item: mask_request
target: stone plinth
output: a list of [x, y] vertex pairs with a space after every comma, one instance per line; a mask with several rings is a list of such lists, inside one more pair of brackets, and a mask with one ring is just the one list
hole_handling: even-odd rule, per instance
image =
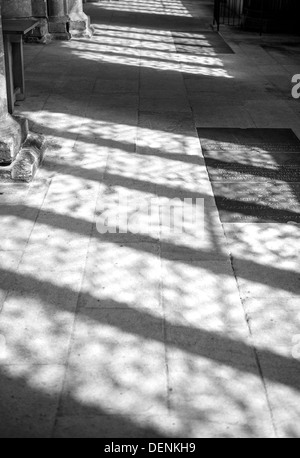
[[83, 8], [83, 4], [82, 0], [68, 0], [68, 13], [70, 20], [70, 32], [73, 37], [90, 37], [94, 34], [90, 24], [90, 18], [84, 13]]

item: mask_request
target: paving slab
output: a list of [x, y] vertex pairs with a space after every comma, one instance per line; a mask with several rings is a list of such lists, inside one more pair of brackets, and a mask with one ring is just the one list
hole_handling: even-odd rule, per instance
[[[228, 436], [239, 437], [274, 437], [275, 433], [270, 424], [270, 418], [261, 379], [255, 372], [255, 364], [251, 361], [252, 357], [251, 352], [244, 354], [235, 353], [233, 348], [227, 347], [229, 353], [224, 364], [220, 365], [210, 360], [220, 356], [219, 348], [211, 337], [208, 349], [200, 339], [199, 346], [208, 357], [186, 355], [185, 353], [169, 351], [170, 397], [171, 408], [178, 410], [190, 418], [190, 427], [194, 430], [202, 426], [209, 437], [216, 435], [220, 437]], [[240, 367], [241, 371], [236, 370], [235, 366], [239, 358], [243, 362]], [[228, 429], [227, 435], [223, 429], [226, 424]]]
[[[118, 242], [113, 238], [111, 242], [98, 241], [96, 238], [91, 244], [88, 255], [84, 278], [78, 304], [80, 308], [107, 309], [125, 309], [132, 308], [137, 310], [142, 309], [161, 310], [161, 305], [160, 292], [161, 270], [159, 254], [159, 244], [143, 242], [127, 243]], [[114, 266], [112, 273], [109, 266]], [[118, 290], [116, 290], [116, 284], [118, 284]]]
[[147, 311], [129, 310], [89, 310], [79, 314], [76, 324], [69, 362], [69, 366], [65, 382], [59, 414], [65, 416], [73, 416], [84, 415], [86, 408], [95, 415], [100, 414], [131, 415], [132, 410], [141, 415], [154, 413], [158, 415], [167, 413], [166, 394], [167, 386], [163, 326], [161, 317]]

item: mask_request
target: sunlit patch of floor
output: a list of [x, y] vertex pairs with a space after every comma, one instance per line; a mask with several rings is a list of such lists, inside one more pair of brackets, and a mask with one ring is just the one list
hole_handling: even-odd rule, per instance
[[[16, 436], [59, 437], [272, 437], [276, 435], [274, 422], [281, 432], [298, 434], [299, 398], [298, 360], [291, 355], [290, 335], [298, 335], [299, 230], [297, 225], [221, 225], [195, 126], [196, 108], [211, 110], [223, 91], [235, 92], [241, 76], [231, 64], [237, 56], [220, 54], [209, 34], [187, 29], [177, 32], [138, 24], [142, 16], [174, 16], [178, 22], [200, 17], [201, 10], [208, 2], [159, 0], [126, 2], [121, 0], [86, 5], [96, 14], [107, 13], [106, 19], [96, 24], [94, 37], [42, 47], [35, 57], [30, 53], [27, 67], [28, 97], [17, 109], [17, 113], [28, 118], [32, 129], [47, 136], [50, 148], [35, 182], [17, 191], [0, 188], [1, 241], [0, 252], [0, 316], [1, 412], [0, 435]], [[244, 157], [242, 165], [256, 165], [253, 158]], [[238, 279], [233, 273], [235, 261], [240, 262]], [[224, 150], [235, 148], [234, 142], [223, 142]], [[197, 96], [207, 92], [207, 98], [197, 103]], [[238, 104], [228, 107], [234, 114]], [[197, 208], [201, 219], [195, 218]]]
[[193, 17], [190, 11], [186, 8], [184, 6], [180, 0], [176, 0], [170, 3], [159, 0], [152, 0], [146, 4], [144, 1], [140, 0], [141, 1], [135, 0], [130, 2], [122, 0], [102, 0], [99, 6], [101, 9], [111, 11], [117, 12], [140, 13], [155, 15], [161, 15], [166, 16], [166, 15], [182, 17]]
[[[95, 35], [92, 42], [72, 42], [64, 45], [71, 49], [74, 54], [81, 58], [90, 60], [101, 63], [120, 64], [130, 66], [140, 66], [165, 71], [183, 72], [188, 74], [201, 75], [208, 75], [226, 78], [232, 78], [225, 69], [221, 58], [218, 56], [220, 51], [214, 48], [214, 44], [210, 43], [209, 40], [197, 40], [197, 47], [193, 48], [189, 46], [189, 42], [193, 43], [195, 39], [195, 34], [189, 38], [189, 34], [183, 34], [185, 38], [185, 49], [178, 53], [178, 44], [175, 46], [173, 34], [167, 31], [141, 29], [134, 29], [127, 27], [119, 27], [115, 29], [102, 29], [97, 26]], [[198, 38], [201, 39], [201, 33]]]

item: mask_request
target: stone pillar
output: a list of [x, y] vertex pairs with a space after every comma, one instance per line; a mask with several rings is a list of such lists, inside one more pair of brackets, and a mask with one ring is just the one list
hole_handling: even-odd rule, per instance
[[89, 18], [83, 11], [83, 5], [82, 0], [48, 0], [49, 31], [54, 39], [70, 39], [73, 37], [92, 37], [92, 31]]
[[1, 5], [3, 0], [0, 0], [0, 164], [2, 165], [11, 163], [18, 153], [22, 142], [22, 130], [21, 125], [8, 114], [7, 107], [7, 93], [6, 89], [5, 66], [4, 52], [2, 28]]
[[67, 0], [47, 0], [48, 6], [49, 23], [48, 28], [52, 38], [64, 40], [68, 40], [72, 38], [69, 32], [70, 25], [69, 24], [69, 18], [67, 14], [68, 7]]
[[83, 8], [83, 0], [68, 0], [68, 13], [70, 20], [70, 32], [73, 37], [91, 37], [93, 33], [90, 23], [90, 18], [84, 13]]

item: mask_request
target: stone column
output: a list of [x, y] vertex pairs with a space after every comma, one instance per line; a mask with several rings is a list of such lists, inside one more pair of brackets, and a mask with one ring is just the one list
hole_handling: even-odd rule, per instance
[[52, 38], [64, 40], [68, 40], [72, 38], [69, 32], [70, 25], [69, 24], [69, 18], [67, 14], [68, 7], [67, 0], [47, 0], [48, 7], [49, 23], [49, 33], [51, 34]]
[[90, 22], [90, 18], [84, 13], [83, 8], [83, 0], [68, 0], [68, 13], [70, 20], [70, 32], [73, 37], [91, 37], [93, 33], [93, 29], [91, 27]]
[[54, 39], [69, 39], [73, 37], [92, 37], [92, 31], [89, 18], [83, 11], [83, 5], [82, 0], [48, 0], [49, 31]]
[[7, 107], [7, 94], [6, 89], [5, 66], [4, 52], [2, 28], [2, 24], [1, 7], [3, 0], [0, 0], [0, 165], [11, 163], [18, 153], [22, 142], [22, 130], [21, 125], [8, 114]]

